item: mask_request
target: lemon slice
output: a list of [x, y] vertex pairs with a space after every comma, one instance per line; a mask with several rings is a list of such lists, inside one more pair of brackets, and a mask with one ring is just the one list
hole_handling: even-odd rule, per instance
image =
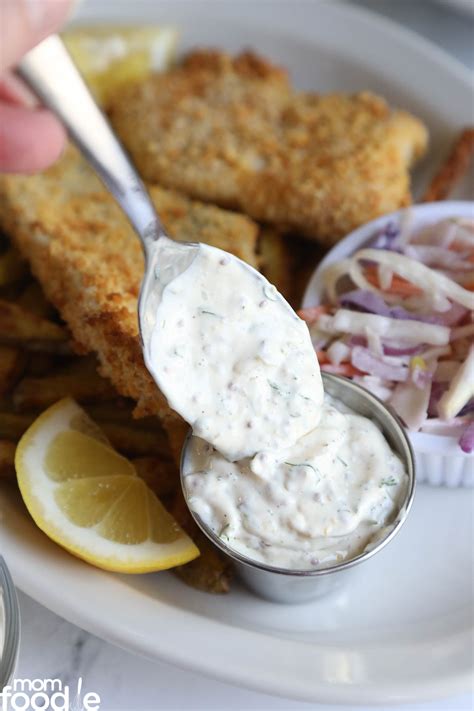
[[153, 71], [163, 71], [169, 67], [174, 58], [177, 34], [173, 28], [156, 26], [140, 27], [89, 26], [64, 32], [62, 37], [70, 53], [96, 98], [101, 103], [106, 103], [108, 99], [122, 84], [142, 79]]
[[64, 399], [48, 409], [33, 423], [20, 440], [16, 453], [15, 462], [20, 491], [28, 510], [38, 527], [53, 540], [71, 553], [96, 566], [107, 570], [125, 573], [143, 573], [161, 570], [186, 563], [199, 555], [198, 549], [163, 506], [155, 495], [137, 475], [132, 463], [116, 452], [96, 425], [72, 399]]

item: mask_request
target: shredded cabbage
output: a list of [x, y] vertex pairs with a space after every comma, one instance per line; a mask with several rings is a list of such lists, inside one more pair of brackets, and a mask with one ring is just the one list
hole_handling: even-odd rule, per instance
[[392, 406], [410, 429], [456, 435], [464, 451], [473, 451], [474, 381], [473, 311], [474, 307], [474, 221], [454, 218], [429, 225], [415, 232], [410, 226], [411, 214], [409, 210], [401, 218], [399, 224], [390, 221], [374, 237], [369, 247], [327, 268], [322, 277], [325, 294], [331, 305], [310, 324], [310, 331], [327, 360], [322, 360], [322, 369], [352, 378]]
[[438, 404], [438, 410], [439, 414], [442, 419], [449, 419], [457, 415], [463, 407], [474, 395], [474, 347], [471, 347], [470, 351], [465, 361], [459, 367], [448, 389], [441, 398]]
[[320, 317], [319, 322], [324, 330], [334, 333], [347, 333], [365, 336], [368, 329], [382, 337], [387, 337], [411, 344], [425, 343], [430, 345], [443, 346], [449, 344], [450, 334], [450, 329], [444, 326], [429, 324], [418, 321], [400, 320], [374, 314], [361, 313], [339, 308], [332, 317], [326, 314]]
[[383, 295], [383, 291], [369, 283], [363, 274], [360, 262], [367, 261], [386, 265], [394, 272], [421, 289], [436, 301], [435, 310], [446, 311], [445, 305], [448, 299], [460, 304], [470, 309], [474, 309], [474, 294], [444, 275], [430, 268], [419, 262], [400, 254], [383, 250], [369, 249], [362, 249], [357, 252], [350, 261], [349, 273], [352, 280], [360, 289], [367, 289]]

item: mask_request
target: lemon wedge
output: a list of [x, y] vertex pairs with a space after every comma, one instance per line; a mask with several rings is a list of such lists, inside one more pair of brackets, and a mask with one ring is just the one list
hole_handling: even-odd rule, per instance
[[121, 573], [142, 573], [162, 570], [186, 563], [200, 555], [198, 549], [163, 506], [156, 496], [138, 476], [131, 462], [116, 452], [98, 427], [72, 399], [63, 399], [41, 414], [24, 434], [17, 447], [15, 462], [19, 486], [26, 507], [37, 525], [47, 536], [74, 555], [100, 568]]
[[99, 103], [106, 103], [108, 99], [122, 84], [142, 79], [153, 71], [163, 71], [169, 67], [174, 58], [177, 37], [177, 33], [173, 28], [156, 26], [146, 27], [117, 27], [105, 26], [91, 26], [68, 30], [61, 35], [71, 55]]

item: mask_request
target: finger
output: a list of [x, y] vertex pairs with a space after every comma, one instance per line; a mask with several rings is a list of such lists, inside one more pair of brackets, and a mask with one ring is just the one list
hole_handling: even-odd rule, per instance
[[16, 64], [26, 52], [50, 34], [58, 30], [69, 16], [74, 3], [70, 0], [1, 0], [0, 45], [0, 71]]
[[31, 108], [38, 106], [38, 101], [34, 94], [29, 89], [13, 72], [8, 71], [0, 78], [0, 101], [3, 101], [20, 106]]
[[51, 164], [60, 156], [65, 144], [65, 131], [49, 112], [43, 109], [30, 110], [0, 102], [0, 171], [29, 174], [42, 171]]

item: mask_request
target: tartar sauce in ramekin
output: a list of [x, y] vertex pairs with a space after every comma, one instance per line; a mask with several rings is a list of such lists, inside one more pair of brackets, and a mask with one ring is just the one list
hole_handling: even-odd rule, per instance
[[187, 451], [183, 474], [189, 507], [225, 544], [253, 560], [288, 569], [313, 569], [330, 566], [357, 556], [382, 536], [400, 508], [409, 481], [405, 469], [374, 422], [349, 410], [340, 402], [324, 395], [319, 366], [307, 328], [269, 282], [234, 258], [213, 247], [200, 244], [194, 259], [188, 268], [164, 286], [157, 309], [150, 349], [153, 373], [172, 406], [192, 427], [194, 436]]
[[183, 473], [188, 505], [226, 545], [250, 559], [281, 568], [303, 570], [331, 566], [359, 555], [372, 543], [379, 540], [398, 512], [406, 494], [408, 477], [401, 460], [393, 453], [379, 428], [369, 419], [356, 414], [339, 401], [326, 395], [320, 424], [290, 447], [277, 450], [267, 450], [235, 463], [230, 463], [209, 444], [194, 436], [188, 447]]

